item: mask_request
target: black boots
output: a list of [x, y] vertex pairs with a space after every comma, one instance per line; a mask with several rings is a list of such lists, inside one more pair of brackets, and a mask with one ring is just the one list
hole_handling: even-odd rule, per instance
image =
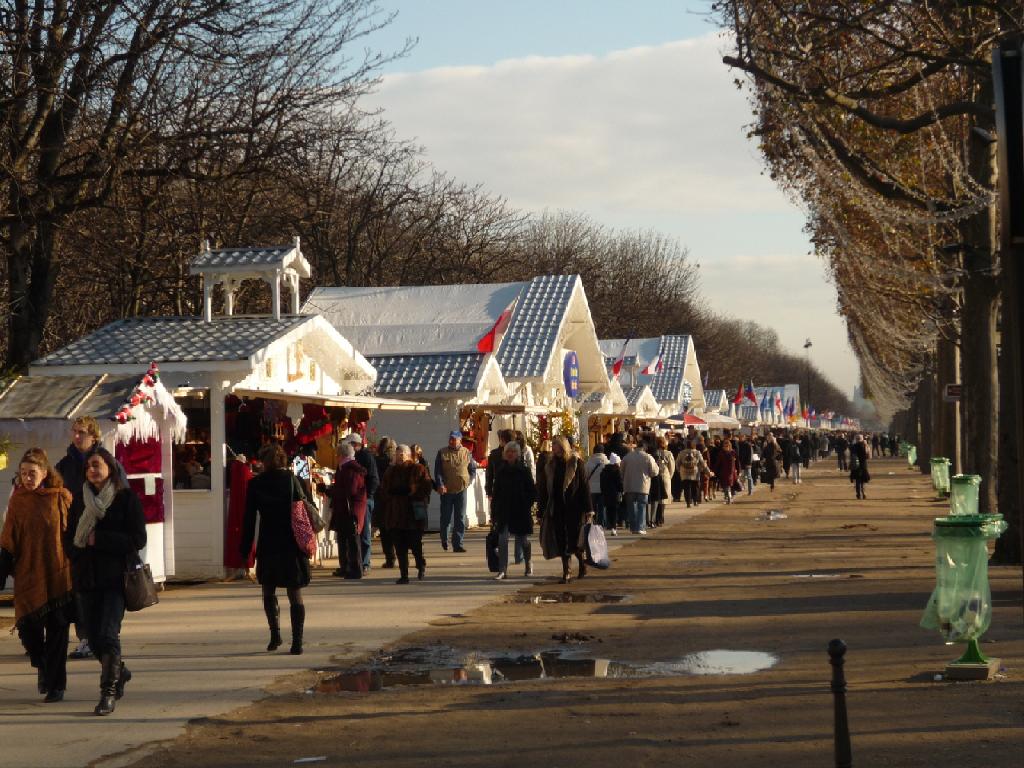
[[303, 634], [305, 615], [305, 608], [304, 604], [294, 604], [290, 606], [290, 615], [292, 631], [292, 644], [290, 650], [291, 655], [300, 655], [303, 651]]
[[559, 583], [565, 584], [570, 583], [571, 579], [570, 568], [570, 558], [567, 556], [562, 556], [562, 577]]
[[264, 608], [270, 632], [270, 640], [267, 646], [267, 651], [273, 651], [282, 645], [282, 638], [280, 632], [280, 614], [278, 601], [276, 595], [268, 596], [264, 595]]
[[115, 698], [119, 700], [123, 697], [126, 683], [132, 679], [132, 673], [128, 670], [123, 661], [120, 661], [119, 668], [119, 672], [115, 689]]
[[576, 558], [579, 566], [578, 571], [578, 578], [582, 578], [586, 576], [587, 572], [587, 567], [583, 555], [579, 554], [576, 554]]
[[114, 654], [106, 653], [100, 657], [101, 666], [100, 699], [94, 710], [94, 714], [102, 716], [109, 715], [114, 711], [121, 666], [120, 658]]

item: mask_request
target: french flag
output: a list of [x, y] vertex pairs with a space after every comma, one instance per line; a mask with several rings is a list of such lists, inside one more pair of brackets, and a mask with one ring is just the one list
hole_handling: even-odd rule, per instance
[[736, 395], [731, 402], [736, 405], [739, 405], [743, 402], [745, 395], [744, 385], [742, 383], [738, 388]]
[[774, 402], [775, 410], [781, 415], [785, 415], [785, 409], [781, 398], [781, 394], [779, 391], [775, 391]]
[[622, 368], [626, 354], [628, 344], [631, 339], [627, 338], [624, 343], [619, 356], [612, 366], [613, 377], [618, 378]]
[[660, 355], [656, 355], [641, 372], [644, 375], [655, 375], [663, 370], [663, 362]]
[[504, 333], [508, 326], [512, 313], [512, 305], [509, 305], [501, 314], [493, 326], [477, 343], [477, 349], [479, 353], [492, 353], [495, 349], [498, 336]]

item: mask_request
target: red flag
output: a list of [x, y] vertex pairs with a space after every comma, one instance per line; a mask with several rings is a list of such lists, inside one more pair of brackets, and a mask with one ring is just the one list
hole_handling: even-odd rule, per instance
[[740, 405], [744, 399], [744, 385], [741, 383], [739, 386], [736, 396], [733, 398], [732, 403], [736, 405]]
[[660, 355], [656, 355], [641, 372], [644, 375], [654, 375], [660, 371], [662, 367]]
[[617, 378], [621, 371], [626, 354], [628, 344], [631, 339], [627, 338], [624, 343], [618, 359], [613, 364], [612, 369], [613, 377]]
[[477, 351], [481, 353], [489, 353], [493, 352], [496, 346], [497, 337], [506, 330], [512, 313], [512, 306], [510, 305], [501, 314], [491, 329], [477, 342]]

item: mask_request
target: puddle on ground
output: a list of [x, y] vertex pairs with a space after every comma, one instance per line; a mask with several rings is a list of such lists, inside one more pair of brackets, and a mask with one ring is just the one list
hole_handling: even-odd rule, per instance
[[510, 600], [515, 603], [544, 604], [579, 603], [613, 604], [625, 602], [630, 599], [628, 595], [618, 594], [609, 594], [562, 592], [554, 593], [528, 594], [517, 594]]
[[[574, 678], [643, 678], [688, 675], [717, 675], [750, 674], [767, 669], [778, 663], [778, 657], [769, 653], [749, 651], [713, 650], [688, 655], [679, 660], [643, 663], [629, 663], [600, 658], [590, 658], [558, 651], [545, 651], [532, 655], [497, 657], [487, 659], [467, 657], [463, 663], [452, 665], [435, 664], [409, 668], [410, 653], [384, 657], [384, 666], [331, 675], [323, 678], [309, 693], [375, 692], [398, 687], [444, 685], [490, 685], [508, 681]], [[413, 658], [422, 658], [426, 649], [413, 649]]]
[[836, 579], [849, 578], [847, 579], [863, 578], [863, 574], [851, 574], [819, 573], [808, 573], [806, 574], [793, 574], [792, 578], [826, 579]]
[[781, 510], [775, 509], [765, 511], [764, 515], [754, 519], [756, 520], [763, 521], [774, 521], [787, 519], [789, 517]]

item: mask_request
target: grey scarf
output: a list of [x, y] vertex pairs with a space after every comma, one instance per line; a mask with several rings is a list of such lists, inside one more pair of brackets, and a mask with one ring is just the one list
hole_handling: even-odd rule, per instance
[[116, 493], [115, 484], [109, 480], [98, 494], [94, 493], [91, 486], [88, 482], [84, 483], [83, 490], [84, 510], [77, 525], [74, 536], [74, 543], [76, 547], [83, 548], [87, 546], [89, 536], [94, 530], [98, 521], [103, 519]]

